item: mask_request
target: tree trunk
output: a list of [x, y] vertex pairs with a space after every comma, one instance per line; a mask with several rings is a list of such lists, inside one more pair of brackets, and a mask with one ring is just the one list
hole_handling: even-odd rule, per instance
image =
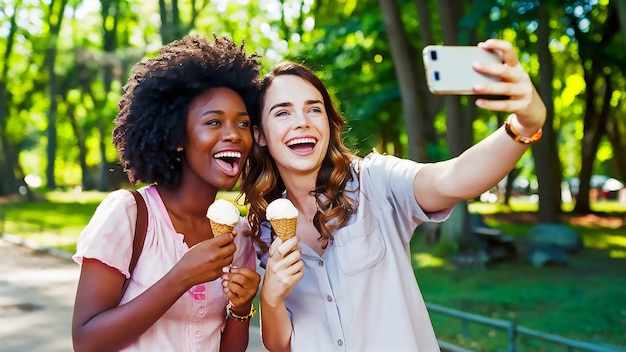
[[403, 27], [399, 9], [396, 1], [379, 0], [382, 13], [384, 19], [392, 53], [395, 71], [399, 84], [401, 93], [404, 119], [408, 138], [409, 158], [418, 161], [425, 161], [427, 156], [425, 148], [423, 125], [420, 120], [424, 115], [424, 111], [416, 99], [419, 95], [418, 70], [416, 66], [415, 59], [411, 53], [411, 48], [407, 37]]
[[20, 183], [15, 172], [18, 163], [15, 152], [6, 135], [6, 121], [8, 117], [8, 112], [6, 104], [8, 99], [3, 98], [7, 96], [6, 91], [6, 87], [4, 83], [0, 83], [0, 97], [3, 97], [0, 103], [0, 150], [2, 153], [0, 156], [0, 195], [11, 194], [17, 193]]
[[46, 187], [51, 190], [56, 188], [55, 171], [56, 148], [57, 136], [56, 122], [57, 112], [57, 95], [56, 76], [54, 71], [56, 52], [56, 40], [53, 40], [54, 44], [46, 51], [46, 65], [49, 77], [49, 89], [50, 103], [48, 113], [47, 142], [48, 140], [47, 151]]
[[614, 160], [613, 165], [618, 177], [622, 182], [626, 182], [626, 140], [624, 137], [626, 134], [626, 116], [622, 115], [621, 121], [616, 115], [618, 110], [616, 109], [612, 111], [612, 115], [607, 124], [607, 136], [613, 148]]
[[[443, 97], [433, 94], [429, 91], [426, 84], [418, 84], [419, 92], [419, 103], [425, 113], [423, 118], [420, 119], [423, 123], [424, 136], [426, 144], [437, 145], [439, 137], [435, 128], [435, 117], [443, 104]], [[415, 4], [417, 9], [420, 36], [424, 45], [433, 44], [435, 43], [432, 31], [432, 24], [430, 18], [430, 13], [426, 0], [415, 0]], [[419, 82], [426, 82], [425, 71], [418, 69], [419, 78]], [[416, 66], [423, 66], [423, 56], [417, 55]], [[433, 158], [426, 159], [430, 161]]]
[[620, 28], [623, 40], [624, 40], [626, 44], [626, 1], [620, 0], [616, 0], [618, 1], [610, 2], [616, 4], [617, 15], [619, 20]]
[[17, 29], [16, 19], [19, 12], [16, 7], [10, 20], [10, 26], [8, 35], [6, 39], [6, 51], [4, 52], [3, 59], [4, 64], [0, 75], [0, 150], [0, 157], [0, 195], [7, 194], [13, 194], [18, 192], [19, 182], [14, 171], [18, 163], [17, 158], [14, 157], [15, 153], [7, 137], [6, 127], [9, 114], [8, 104], [13, 100], [7, 90], [7, 79], [9, 67], [9, 59], [11, 55]]
[[543, 128], [543, 138], [531, 148], [535, 161], [535, 166], [538, 182], [539, 207], [538, 218], [539, 223], [557, 223], [560, 210], [561, 198], [560, 194], [561, 172], [561, 167], [557, 149], [554, 127], [554, 115], [553, 90], [552, 85], [554, 73], [554, 67], [552, 57], [549, 50], [550, 31], [549, 24], [549, 2], [542, 2], [539, 7], [539, 25], [537, 30], [538, 42], [538, 57], [540, 64], [540, 82], [538, 90], [546, 106], [547, 112], [546, 121]]
[[[610, 44], [614, 37], [618, 32], [617, 24], [619, 20], [618, 15], [614, 8], [609, 7], [609, 13], [600, 34], [592, 37], [582, 32], [578, 26], [572, 26], [579, 45], [579, 54], [581, 58], [586, 88], [585, 93], [584, 132], [581, 149], [581, 169], [579, 177], [580, 186], [575, 205], [574, 212], [579, 213], [590, 213], [590, 182], [593, 171], [593, 166], [602, 136], [606, 133], [608, 117], [611, 108], [610, 103], [612, 95], [612, 84], [611, 77], [603, 73], [608, 65], [604, 51], [604, 47]], [[570, 15], [572, 23], [576, 24], [578, 19], [574, 16]]]
[[67, 108], [66, 111], [67, 117], [69, 120], [75, 135], [77, 145], [79, 152], [78, 158], [80, 167], [82, 172], [82, 184], [83, 190], [90, 190], [94, 188], [94, 183], [86, 161], [87, 157], [87, 149], [85, 143], [85, 138], [81, 128], [80, 127], [77, 119], [75, 113], [75, 108], [73, 104], [66, 99], [65, 99]]
[[[469, 122], [463, 111], [460, 97], [457, 95], [448, 95], [444, 97], [444, 103], [446, 114], [447, 127], [446, 131], [448, 146], [451, 156], [458, 156], [471, 145], [472, 136], [471, 119]], [[458, 9], [458, 1], [452, 0], [447, 0], [443, 1], [438, 1], [439, 14], [444, 42], [447, 45], [458, 45], [458, 28], [457, 24], [460, 19]]]
[[[446, 116], [446, 132], [448, 147], [451, 156], [455, 157], [461, 154], [465, 150], [470, 147], [473, 133], [472, 124], [472, 118], [467, 118], [464, 112], [461, 102], [461, 97], [457, 95], [447, 95], [443, 98]], [[477, 240], [469, 229], [469, 213], [466, 201], [457, 204], [454, 211], [456, 215], [452, 217], [442, 224], [441, 228], [442, 238], [447, 238], [459, 244], [458, 248], [459, 252], [464, 253], [476, 254], [474, 250], [477, 244]], [[458, 27], [457, 23], [460, 21], [462, 14], [458, 1], [452, 0], [447, 0], [443, 1], [438, 1], [439, 16], [445, 45], [459, 45], [458, 38]]]
[[57, 113], [57, 100], [58, 90], [55, 70], [55, 66], [57, 50], [57, 44], [67, 0], [62, 0], [59, 6], [54, 6], [58, 3], [54, 2], [50, 3], [48, 16], [49, 32], [49, 40], [46, 52], [45, 65], [48, 73], [50, 102], [48, 117], [48, 129], [47, 133], [48, 137], [46, 179], [48, 189], [52, 189], [56, 188], [55, 171], [56, 148], [57, 142], [57, 128], [56, 123]]
[[[119, 0], [102, 0], [103, 34], [103, 46], [104, 52], [107, 57], [115, 57], [115, 52], [117, 48], [117, 30], [121, 12]], [[97, 110], [97, 126], [100, 136], [99, 145], [100, 159], [101, 161], [99, 167], [100, 175], [97, 189], [100, 191], [108, 191], [109, 162], [106, 158], [107, 153], [106, 150], [110, 142], [111, 135], [109, 130], [110, 122], [104, 114], [105, 101], [101, 101]], [[103, 85], [105, 92], [105, 98], [111, 92], [113, 79], [113, 71], [115, 67], [115, 63], [105, 60], [106, 63], [103, 68]], [[103, 24], [108, 23], [112, 23], [108, 26]]]
[[[170, 7], [168, 8], [168, 3], [164, 0], [159, 0], [159, 7], [161, 22], [161, 39], [163, 44], [166, 44], [183, 37], [189, 29], [193, 28], [192, 22], [186, 26], [183, 25], [180, 17], [180, 13], [177, 0], [172, 0], [169, 3]], [[191, 7], [195, 9], [195, 5]], [[191, 19], [195, 21], [195, 18]]]
[[[610, 93], [606, 91], [606, 84], [598, 91], [593, 90], [595, 83], [599, 78], [599, 74], [595, 73], [589, 73], [590, 77], [586, 78], [586, 93], [585, 91], [586, 104], [584, 116], [584, 135], [582, 140], [581, 153], [581, 170], [579, 175], [580, 185], [574, 210], [575, 213], [588, 213], [591, 211], [590, 204], [590, 182], [593, 171], [593, 164], [595, 160], [601, 138], [604, 133], [608, 112], [608, 105], [610, 102]], [[601, 113], [596, 113], [596, 97], [603, 96], [603, 105]]]

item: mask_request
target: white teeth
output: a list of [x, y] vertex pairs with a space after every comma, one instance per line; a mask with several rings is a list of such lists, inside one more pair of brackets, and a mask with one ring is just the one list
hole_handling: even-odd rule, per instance
[[287, 144], [287, 146], [292, 146], [298, 144], [303, 144], [308, 143], [315, 144], [316, 142], [317, 141], [313, 138], [299, 138], [289, 141]]
[[215, 154], [214, 157], [215, 158], [241, 158], [241, 152], [229, 151], [227, 152], [220, 152]]

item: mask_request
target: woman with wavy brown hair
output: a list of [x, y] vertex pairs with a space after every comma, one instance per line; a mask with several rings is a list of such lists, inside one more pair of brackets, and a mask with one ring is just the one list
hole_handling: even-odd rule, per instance
[[[408, 256], [409, 243], [416, 227], [425, 222], [446, 220], [456, 202], [475, 197], [496, 184], [510, 171], [532, 142], [537, 140], [546, 115], [545, 107], [509, 42], [492, 39], [478, 45], [484, 49], [502, 51], [503, 64], [477, 64], [473, 67], [478, 72], [500, 78], [500, 82], [474, 86], [474, 92], [483, 95], [506, 95], [508, 99], [477, 99], [478, 107], [496, 111], [508, 111], [512, 113], [504, 126], [457, 157], [441, 162], [425, 164], [373, 152], [362, 159], [351, 152], [342, 143], [343, 119], [333, 106], [328, 92], [314, 72], [302, 65], [287, 62], [277, 65], [262, 81], [259, 103], [260, 123], [255, 128], [255, 142], [243, 177], [242, 190], [250, 207], [248, 218], [257, 247], [257, 253], [265, 270], [261, 294], [261, 327], [263, 343], [271, 351], [437, 351], [439, 347]], [[298, 210], [296, 236], [284, 242], [276, 236], [265, 215], [268, 204], [279, 198], [288, 198]]]

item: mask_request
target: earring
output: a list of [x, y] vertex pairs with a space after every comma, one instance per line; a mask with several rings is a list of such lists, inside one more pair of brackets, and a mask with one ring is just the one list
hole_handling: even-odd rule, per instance
[[182, 145], [176, 148], [177, 157], [176, 155], [175, 159], [179, 164], [181, 161], [181, 157], [183, 149]]

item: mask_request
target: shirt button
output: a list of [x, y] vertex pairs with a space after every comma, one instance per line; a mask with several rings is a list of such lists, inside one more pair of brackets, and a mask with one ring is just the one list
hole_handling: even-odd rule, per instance
[[202, 316], [203, 315], [205, 314], [205, 309], [203, 308], [199, 308], [198, 310], [198, 314]]
[[343, 346], [343, 342], [340, 338], [337, 342], [338, 344], [338, 346]]
[[324, 266], [324, 262], [320, 260], [318, 263], [318, 265], [321, 266], [319, 267]]
[[199, 330], [198, 329], [195, 333], [195, 337], [198, 338], [200, 338], [202, 336], [202, 332]]
[[334, 301], [333, 300], [332, 296], [330, 295], [327, 296], [327, 301], [330, 302]]

